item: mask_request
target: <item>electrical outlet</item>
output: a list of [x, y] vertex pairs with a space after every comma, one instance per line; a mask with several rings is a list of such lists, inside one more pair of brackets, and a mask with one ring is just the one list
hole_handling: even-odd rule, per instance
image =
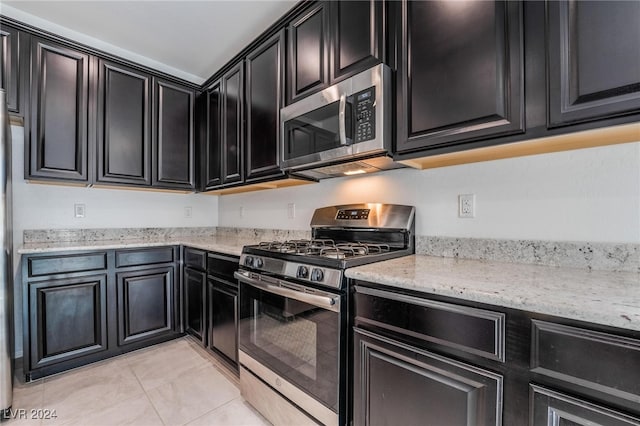
[[85, 204], [74, 204], [74, 217], [77, 218], [84, 218], [85, 216], [86, 209]]
[[462, 194], [458, 196], [458, 216], [461, 218], [471, 218], [475, 217], [475, 194]]
[[244, 218], [245, 214], [245, 210], [244, 206], [240, 206], [239, 211], [239, 216], [240, 218]]
[[187, 218], [192, 218], [192, 207], [188, 206], [186, 207], [184, 207], [184, 217]]
[[295, 217], [296, 210], [295, 209], [295, 204], [293, 203], [289, 203], [287, 206], [287, 215], [288, 219], [294, 219]]

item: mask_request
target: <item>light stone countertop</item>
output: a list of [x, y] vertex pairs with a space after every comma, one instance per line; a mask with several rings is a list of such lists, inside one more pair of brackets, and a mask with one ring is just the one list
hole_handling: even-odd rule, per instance
[[347, 277], [399, 288], [522, 310], [633, 330], [640, 331], [640, 273], [626, 272], [591, 271], [580, 269], [498, 262], [435, 257], [422, 255], [413, 255], [348, 269], [345, 273]]
[[240, 256], [243, 246], [257, 243], [256, 239], [230, 236], [218, 236], [196, 237], [177, 236], [175, 237], [155, 237], [136, 239], [112, 240], [83, 241], [63, 242], [43, 242], [25, 243], [16, 251], [20, 254], [31, 254], [78, 250], [103, 250], [142, 247], [148, 247], [174, 245], [182, 245], [199, 249], [236, 256]]

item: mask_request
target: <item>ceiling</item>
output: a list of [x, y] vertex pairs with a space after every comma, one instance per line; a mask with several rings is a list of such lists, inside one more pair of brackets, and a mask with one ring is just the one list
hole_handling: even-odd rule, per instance
[[207, 79], [254, 39], [296, 4], [298, 0], [241, 0], [229, 1], [219, 0], [197, 1], [25, 1], [0, 0], [0, 12], [4, 15], [92, 46], [199, 84]]

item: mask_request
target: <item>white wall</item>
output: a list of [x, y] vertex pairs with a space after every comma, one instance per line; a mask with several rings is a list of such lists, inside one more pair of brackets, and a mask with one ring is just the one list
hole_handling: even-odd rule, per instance
[[[407, 169], [390, 171], [366, 176], [323, 180], [319, 184], [219, 197], [219, 226], [244, 227], [308, 229], [313, 210], [320, 206], [353, 202], [383, 202], [415, 205], [417, 209], [416, 228], [417, 235], [511, 239], [534, 239], [564, 241], [616, 242], [640, 243], [640, 142], [441, 168], [420, 171]], [[472, 219], [457, 218], [457, 195], [476, 194], [476, 217]], [[287, 219], [287, 203], [295, 203], [296, 219]], [[240, 207], [244, 207], [244, 217], [240, 217]]]
[[[12, 125], [13, 215], [15, 285], [14, 306], [16, 325], [16, 356], [22, 356], [22, 312], [19, 260], [16, 250], [22, 243], [23, 230], [27, 229], [114, 228], [139, 227], [204, 227], [217, 226], [218, 218], [218, 197], [199, 194], [185, 194], [61, 186], [26, 183], [24, 179], [24, 128]], [[86, 207], [85, 219], [74, 218], [74, 203], [83, 203]], [[184, 218], [184, 207], [192, 207], [192, 218]]]

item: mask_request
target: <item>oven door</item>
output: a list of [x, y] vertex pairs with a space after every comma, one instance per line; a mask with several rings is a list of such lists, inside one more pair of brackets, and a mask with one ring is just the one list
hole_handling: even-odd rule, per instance
[[240, 283], [240, 310], [239, 333], [240, 361], [244, 366], [314, 417], [326, 424], [337, 424], [339, 412], [343, 411], [340, 389], [344, 386], [341, 382], [340, 369], [346, 358], [346, 323], [344, 295], [322, 291], [245, 271], [240, 271], [235, 274]]

